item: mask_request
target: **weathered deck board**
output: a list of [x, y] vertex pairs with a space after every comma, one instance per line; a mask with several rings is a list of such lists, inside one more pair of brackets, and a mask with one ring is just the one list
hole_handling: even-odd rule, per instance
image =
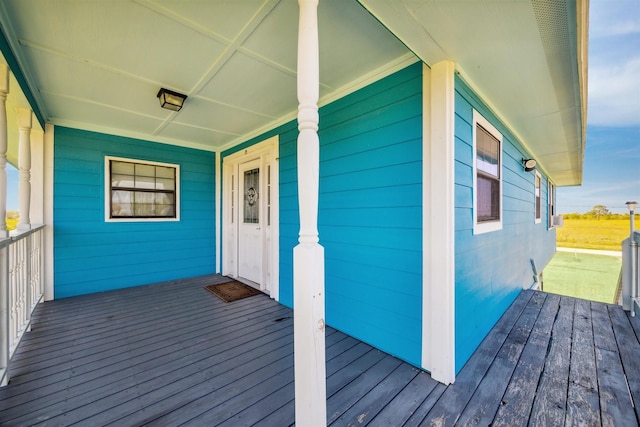
[[513, 303], [483, 341], [480, 346], [456, 378], [455, 383], [448, 387], [444, 393], [427, 415], [428, 419], [436, 421], [438, 425], [445, 426], [455, 425], [458, 419], [491, 365], [513, 326], [517, 321], [533, 293], [525, 290]]
[[[388, 403], [372, 420], [368, 425], [372, 427], [386, 427], [401, 426], [413, 416], [417, 408], [424, 403], [428, 396], [430, 396], [439, 383], [432, 379], [428, 374], [421, 372]], [[445, 388], [440, 384], [443, 389]]]
[[[159, 425], [290, 426], [294, 424], [293, 345], [292, 311], [262, 295], [227, 304], [203, 289], [204, 285], [226, 280], [219, 276], [207, 276], [41, 304], [34, 315], [33, 330], [26, 334], [13, 362], [11, 385], [0, 389], [0, 425]], [[435, 382], [428, 374], [334, 329], [326, 328], [328, 420], [331, 425], [407, 426], [430, 425], [484, 425], [501, 426], [532, 425], [637, 425], [640, 405], [640, 321], [623, 312], [620, 307], [525, 290], [506, 312], [449, 387]]]
[[458, 421], [459, 425], [489, 425], [495, 417], [514, 370], [542, 307], [545, 298], [543, 294], [534, 294], [511, 330], [486, 374], [478, 386]]
[[631, 396], [635, 405], [636, 416], [640, 418], [640, 346], [631, 324], [629, 318], [619, 306], [610, 306], [608, 307], [612, 324], [619, 350], [621, 360], [628, 385]]
[[381, 411], [383, 407], [407, 386], [418, 375], [419, 370], [405, 363], [399, 365], [396, 369], [367, 392], [356, 404], [352, 406], [334, 421], [332, 425], [338, 426], [347, 424], [350, 421], [355, 419], [360, 424], [366, 424], [376, 416]]
[[583, 300], [577, 300], [575, 304], [574, 322], [571, 351], [571, 358], [569, 380], [569, 386], [567, 398], [569, 402], [565, 419], [567, 425], [583, 426], [588, 425], [597, 426], [601, 424], [599, 418], [599, 401], [593, 332], [590, 302]]
[[537, 425], [552, 425], [556, 426], [564, 424], [567, 400], [568, 381], [570, 365], [571, 342], [573, 321], [575, 300], [563, 297], [560, 302], [560, 306], [552, 332], [549, 351], [545, 363], [544, 369], [536, 395], [531, 416], [532, 421]]
[[559, 306], [560, 296], [539, 294], [545, 296], [544, 303], [510, 381], [497, 414], [492, 425], [496, 427], [505, 427], [526, 426], [529, 422], [529, 417], [532, 407], [532, 398], [535, 394], [543, 368], [553, 325]]

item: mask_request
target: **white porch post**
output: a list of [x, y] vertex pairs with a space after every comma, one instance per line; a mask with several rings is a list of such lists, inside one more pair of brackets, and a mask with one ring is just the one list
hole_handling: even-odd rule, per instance
[[30, 185], [31, 189], [30, 208], [30, 218], [31, 226], [40, 225], [45, 223], [44, 218], [44, 131], [40, 130], [37, 126], [31, 130], [31, 152]]
[[426, 269], [424, 273], [427, 283], [423, 310], [424, 316], [429, 316], [424, 325], [428, 327], [428, 336], [423, 337], [423, 344], [427, 343], [429, 347], [423, 347], [423, 362], [428, 360], [432, 378], [445, 384], [452, 384], [455, 379], [455, 207], [454, 199], [455, 185], [455, 141], [454, 137], [455, 63], [450, 61], [441, 61], [431, 66], [430, 79], [430, 136], [425, 148], [429, 150], [425, 166], [428, 170], [425, 174], [425, 183], [429, 197], [425, 213], [428, 230], [428, 240], [424, 242], [429, 259], [425, 263]]
[[297, 86], [299, 106], [298, 119], [299, 132], [297, 150], [298, 187], [300, 220], [299, 243], [294, 249], [294, 349], [295, 371], [295, 410], [296, 424], [300, 426], [326, 426], [326, 381], [325, 348], [324, 285], [324, 249], [319, 243], [317, 226], [319, 179], [319, 139], [317, 134], [319, 117], [317, 104], [319, 95], [319, 52], [317, 14], [318, 0], [298, 0], [300, 10], [299, 21]]
[[7, 120], [6, 107], [6, 101], [9, 90], [9, 67], [5, 64], [0, 64], [0, 238], [4, 238], [8, 237], [8, 233], [6, 229], [6, 201], [7, 195], [6, 154], [8, 146]]
[[19, 139], [19, 154], [18, 158], [19, 170], [19, 222], [17, 226], [17, 230], [27, 230], [31, 229], [30, 216], [31, 184], [30, 185], [31, 165], [31, 138], [30, 138], [32, 126], [32, 111], [27, 108], [18, 108], [18, 115]]
[[54, 299], [54, 287], [53, 280], [54, 276], [53, 265], [53, 174], [54, 126], [50, 124], [45, 124], [43, 147], [43, 209], [44, 213], [43, 222], [46, 226], [44, 232], [44, 250], [43, 255], [44, 269], [44, 296], [46, 302]]
[[[8, 238], [8, 233], [6, 227], [6, 202], [7, 188], [6, 165], [6, 154], [8, 146], [8, 141], [6, 107], [7, 94], [9, 93], [9, 69], [7, 65], [0, 63], [0, 238]], [[8, 382], [9, 358], [9, 291], [8, 268], [8, 246], [0, 247], [0, 386], [5, 386]]]

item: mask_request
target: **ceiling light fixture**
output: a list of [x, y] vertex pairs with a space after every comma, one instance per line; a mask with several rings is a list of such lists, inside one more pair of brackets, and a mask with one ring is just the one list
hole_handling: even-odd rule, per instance
[[158, 93], [157, 96], [160, 102], [161, 107], [167, 109], [174, 111], [180, 111], [183, 106], [184, 102], [188, 95], [181, 94], [164, 88], [161, 88]]
[[523, 166], [525, 171], [528, 172], [535, 170], [537, 163], [535, 159], [524, 159], [523, 157], [522, 162]]

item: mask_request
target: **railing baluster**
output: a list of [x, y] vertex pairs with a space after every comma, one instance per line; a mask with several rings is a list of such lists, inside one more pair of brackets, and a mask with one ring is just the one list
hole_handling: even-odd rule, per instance
[[9, 269], [8, 264], [10, 239], [4, 239], [0, 241], [0, 386], [5, 386], [8, 382], [8, 375], [10, 359], [10, 309], [9, 286]]
[[10, 360], [21, 339], [25, 332], [31, 329], [31, 314], [43, 297], [44, 287], [42, 272], [43, 268], [43, 240], [44, 226], [40, 226], [23, 233], [4, 240], [0, 240], [0, 347], [0, 385], [7, 385], [9, 378]]

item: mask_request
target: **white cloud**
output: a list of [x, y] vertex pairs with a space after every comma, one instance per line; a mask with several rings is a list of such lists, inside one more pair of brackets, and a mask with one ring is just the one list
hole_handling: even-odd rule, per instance
[[592, 0], [589, 5], [590, 9], [589, 71], [588, 76], [589, 89], [588, 98], [588, 121], [590, 125], [609, 126], [640, 126], [640, 48], [640, 0]]
[[637, 0], [594, 0], [589, 3], [590, 13], [590, 17], [589, 30], [591, 39], [615, 36], [624, 36], [640, 33], [640, 2]]
[[594, 65], [590, 67], [588, 78], [589, 79], [588, 120], [589, 124], [604, 126], [635, 126], [640, 125], [640, 56], [629, 58], [620, 58], [620, 62], [611, 64]]

